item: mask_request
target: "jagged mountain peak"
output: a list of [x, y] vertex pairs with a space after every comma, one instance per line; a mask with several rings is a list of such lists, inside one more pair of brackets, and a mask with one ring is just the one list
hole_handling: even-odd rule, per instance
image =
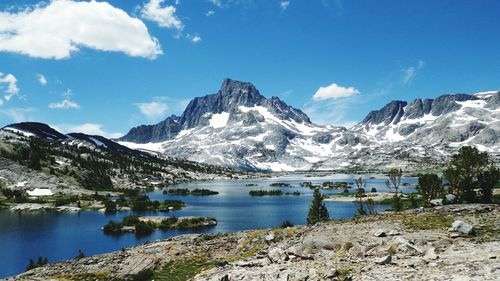
[[124, 136], [117, 140], [138, 143], [161, 142], [175, 138], [182, 130], [186, 130], [201, 126], [209, 126], [215, 122], [219, 124], [235, 123], [242, 122], [243, 125], [255, 124], [264, 120], [264, 116], [269, 114], [280, 120], [288, 120], [297, 123], [303, 123], [312, 124], [308, 116], [300, 110], [290, 106], [277, 97], [267, 98], [260, 94], [259, 90], [251, 83], [228, 79], [224, 79], [219, 90], [214, 94], [194, 98], [189, 103], [180, 117], [172, 116], [157, 124], [153, 125], [140, 126], [133, 128]]

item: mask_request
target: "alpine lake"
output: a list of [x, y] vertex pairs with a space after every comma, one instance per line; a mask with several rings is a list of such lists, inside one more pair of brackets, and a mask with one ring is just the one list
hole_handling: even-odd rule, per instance
[[[8, 210], [0, 210], [0, 278], [14, 275], [24, 272], [30, 258], [36, 260], [38, 256], [47, 257], [50, 263], [76, 257], [80, 249], [86, 256], [115, 251], [146, 242], [184, 234], [230, 232], [252, 229], [280, 227], [286, 219], [296, 225], [305, 224], [308, 210], [313, 191], [306, 187], [300, 187], [300, 183], [309, 181], [318, 186], [327, 181], [350, 183], [351, 191], [355, 190], [355, 179], [360, 175], [334, 174], [323, 176], [290, 175], [272, 178], [241, 180], [227, 180], [185, 183], [167, 188], [207, 189], [220, 192], [216, 195], [203, 196], [183, 195], [164, 195], [161, 189], [146, 193], [153, 200], [183, 200], [187, 206], [181, 210], [166, 213], [158, 212], [135, 213], [130, 211], [118, 212], [112, 215], [97, 211], [63, 212], [49, 211], [27, 212], [15, 212]], [[119, 235], [105, 235], [101, 227], [111, 220], [118, 221], [131, 214], [145, 216], [199, 216], [216, 218], [217, 226], [190, 230], [158, 230], [147, 236], [138, 236], [133, 233], [126, 233]], [[324, 201], [331, 219], [349, 219], [356, 215], [356, 204], [349, 202], [340, 202]], [[388, 191], [385, 184], [386, 177], [379, 175], [362, 175], [366, 182], [366, 193], [373, 187], [380, 191]], [[249, 190], [273, 190], [279, 189], [285, 192], [299, 191], [301, 195], [263, 196], [249, 196]], [[414, 187], [417, 182], [417, 178], [402, 178], [401, 187], [403, 192], [414, 192]], [[341, 189], [322, 189], [323, 194], [330, 195], [342, 192]], [[386, 210], [389, 205], [377, 204], [374, 209], [378, 212]], [[290, 184], [290, 187], [273, 187], [269, 185], [277, 182]]]

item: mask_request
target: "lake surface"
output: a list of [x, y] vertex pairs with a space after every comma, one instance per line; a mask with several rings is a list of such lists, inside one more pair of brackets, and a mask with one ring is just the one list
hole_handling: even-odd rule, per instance
[[[312, 194], [312, 189], [299, 187], [299, 182], [308, 181], [319, 184], [325, 181], [339, 181], [354, 182], [355, 175], [336, 175], [314, 178], [299, 176], [290, 176], [268, 179], [213, 181], [209, 182], [179, 184], [174, 188], [205, 188], [218, 191], [219, 195], [205, 196], [172, 196], [164, 195], [161, 190], [149, 193], [151, 200], [179, 199], [186, 202], [187, 207], [182, 210], [169, 213], [148, 213], [139, 215], [211, 216], [216, 218], [218, 222], [217, 226], [208, 229], [189, 231], [157, 231], [149, 236], [137, 237], [132, 233], [127, 233], [120, 236], [104, 235], [100, 228], [110, 220], [120, 220], [131, 212], [121, 212], [114, 215], [106, 215], [101, 212], [86, 211], [70, 213], [46, 212], [27, 212], [17, 213], [6, 210], [0, 211], [0, 278], [17, 274], [23, 272], [30, 258], [35, 259], [39, 256], [48, 257], [49, 263], [74, 258], [80, 249], [87, 255], [99, 254], [118, 250], [145, 242], [188, 233], [202, 233], [231, 232], [259, 228], [279, 227], [284, 220], [291, 220], [295, 225], [306, 224], [306, 217]], [[268, 185], [277, 181], [292, 184], [292, 188], [279, 188], [285, 191], [300, 190], [301, 196], [271, 196], [253, 197], [248, 195], [249, 190], [266, 189], [275, 189]], [[356, 204], [344, 202], [325, 202], [331, 218], [340, 219], [350, 218], [355, 214]], [[367, 179], [367, 192], [374, 186], [379, 191], [386, 191], [385, 178]], [[404, 178], [401, 183], [416, 184], [417, 178]], [[412, 186], [402, 186], [403, 192], [413, 192]], [[323, 194], [333, 194], [340, 191], [324, 190]], [[388, 206], [378, 205], [378, 211], [384, 211]], [[245, 186], [248, 184], [257, 184], [258, 186]]]

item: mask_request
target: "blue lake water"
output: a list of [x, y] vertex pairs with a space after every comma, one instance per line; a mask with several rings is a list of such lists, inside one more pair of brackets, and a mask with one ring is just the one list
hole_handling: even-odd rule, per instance
[[[218, 222], [217, 226], [208, 229], [189, 231], [157, 231], [150, 236], [136, 237], [132, 232], [118, 236], [104, 235], [100, 228], [110, 220], [120, 220], [131, 212], [121, 212], [114, 215], [106, 215], [101, 212], [86, 211], [70, 213], [46, 212], [27, 212], [17, 213], [4, 210], [0, 212], [0, 278], [17, 274], [23, 272], [30, 258], [35, 259], [39, 256], [47, 257], [50, 262], [54, 262], [74, 258], [80, 249], [87, 255], [99, 254], [118, 250], [145, 242], [188, 233], [200, 233], [231, 232], [250, 229], [277, 227], [285, 220], [290, 220], [297, 225], [306, 223], [306, 217], [313, 190], [298, 187], [300, 182], [309, 181], [319, 184], [325, 181], [339, 181], [354, 182], [354, 175], [334, 175], [320, 178], [305, 178], [301, 176], [291, 176], [269, 179], [214, 181], [208, 182], [179, 184], [175, 188], [205, 188], [218, 191], [219, 195], [207, 196], [172, 196], [164, 195], [161, 190], [149, 193], [151, 200], [179, 199], [186, 202], [187, 207], [182, 210], [169, 213], [148, 213], [140, 215], [210, 216], [216, 218]], [[274, 189], [268, 185], [276, 181], [290, 183], [294, 188], [279, 188], [285, 191], [299, 190], [303, 195], [297, 196], [271, 196], [253, 197], [248, 195], [249, 190], [264, 189]], [[355, 214], [356, 204], [344, 202], [325, 202], [331, 218], [340, 219], [350, 218]], [[367, 179], [367, 192], [374, 186], [379, 191], [386, 191], [385, 178]], [[418, 181], [414, 178], [406, 178], [401, 182], [413, 185]], [[413, 192], [412, 186], [403, 186], [403, 192]], [[332, 194], [340, 191], [328, 190], [323, 194]], [[378, 211], [383, 211], [387, 206], [378, 206]], [[252, 183], [259, 186], [245, 186]]]

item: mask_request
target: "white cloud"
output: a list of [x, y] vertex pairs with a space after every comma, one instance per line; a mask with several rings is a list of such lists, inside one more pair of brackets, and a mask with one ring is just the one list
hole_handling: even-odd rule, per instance
[[68, 58], [82, 47], [105, 51], [121, 52], [134, 57], [142, 57], [153, 59], [162, 54], [162, 50], [156, 38], [150, 36], [146, 26], [140, 19], [131, 17], [124, 11], [105, 2], [90, 1], [58, 0], [46, 4], [42, 4], [17, 12], [0, 12], [0, 51], [20, 53], [33, 57], [49, 59], [61, 59]]
[[17, 123], [19, 122], [28, 121], [34, 120], [33, 115], [36, 109], [32, 108], [10, 108], [8, 109], [0, 110], [1, 114], [5, 115], [12, 120]]
[[156, 22], [161, 27], [176, 29], [176, 30], [181, 31], [183, 30], [184, 26], [181, 20], [175, 15], [176, 9], [174, 6], [169, 6], [161, 7], [164, 1], [165, 0], [151, 0], [145, 4], [141, 10], [141, 14], [143, 18], [152, 21]]
[[424, 67], [425, 63], [424, 61], [420, 60], [419, 60], [416, 66], [411, 66], [407, 68], [403, 71], [404, 73], [402, 80], [402, 82], [401, 82], [403, 86], [411, 83], [416, 75], [418, 70], [422, 69]]
[[313, 100], [318, 101], [326, 100], [331, 99], [336, 99], [345, 97], [349, 97], [361, 93], [356, 88], [352, 87], [344, 87], [340, 86], [335, 83], [332, 83], [331, 85], [324, 87], [320, 87], [313, 96]]
[[152, 101], [154, 102], [146, 103], [138, 103], [136, 104], [142, 114], [146, 116], [148, 118], [152, 119], [164, 116], [164, 115], [168, 109], [168, 105], [166, 103], [159, 101]]
[[192, 37], [191, 40], [193, 43], [197, 43], [201, 41], [202, 40], [200, 36], [198, 35], [196, 35]]
[[71, 96], [73, 95], [72, 91], [69, 89], [60, 95], [64, 98], [63, 99], [61, 102], [57, 102], [51, 103], [47, 106], [51, 109], [79, 109], [80, 107], [81, 106], [77, 103], [71, 100]]
[[208, 0], [208, 2], [209, 2], [216, 6], [220, 8], [221, 6], [222, 8], [222, 4], [221, 0]]
[[280, 1], [280, 7], [282, 10], [286, 10], [289, 6], [290, 5], [290, 1]]
[[64, 133], [82, 133], [90, 135], [98, 135], [103, 136], [109, 138], [117, 138], [123, 135], [122, 133], [114, 133], [108, 132], [104, 129], [102, 124], [92, 123], [86, 123], [82, 124], [62, 124], [50, 125], [55, 129]]
[[214, 15], [216, 13], [212, 10], [208, 10], [210, 11], [207, 11], [206, 15], [207, 17], [210, 16]]
[[348, 128], [358, 123], [358, 121], [353, 120], [347, 115], [351, 112], [359, 105], [360, 101], [359, 96], [353, 96], [353, 97], [335, 100], [328, 100], [320, 102], [313, 102], [309, 103], [304, 106], [303, 110], [311, 119], [311, 121], [318, 124], [327, 125], [343, 126]]
[[[0, 91], [5, 93], [4, 94], [4, 99], [6, 102], [10, 101], [13, 96], [18, 95], [20, 90], [19, 89], [17, 85], [17, 80], [15, 76], [11, 74], [4, 74], [0, 72]], [[0, 105], [0, 106], [4, 103], [3, 101]]]
[[81, 107], [77, 103], [68, 99], [65, 99], [60, 102], [51, 103], [47, 106], [51, 109], [78, 109]]
[[48, 82], [46, 78], [43, 74], [37, 74], [36, 76], [39, 83], [43, 86], [45, 86]]

